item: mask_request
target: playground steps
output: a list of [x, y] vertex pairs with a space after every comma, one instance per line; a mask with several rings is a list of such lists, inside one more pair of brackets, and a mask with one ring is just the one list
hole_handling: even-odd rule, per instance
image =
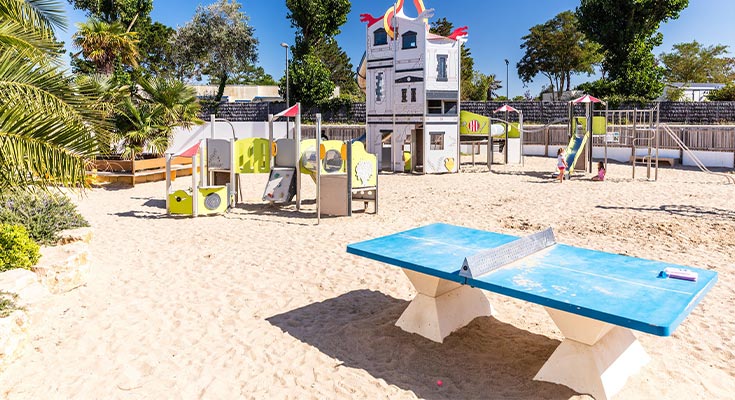
[[[631, 155], [630, 160], [631, 163], [635, 162], [636, 164], [640, 163], [644, 164], [646, 163], [649, 156], [632, 156]], [[663, 163], [667, 163], [668, 165], [672, 167], [676, 165], [676, 159], [673, 158], [659, 157], [659, 164]], [[651, 158], [652, 163], [655, 162], [655, 158]]]

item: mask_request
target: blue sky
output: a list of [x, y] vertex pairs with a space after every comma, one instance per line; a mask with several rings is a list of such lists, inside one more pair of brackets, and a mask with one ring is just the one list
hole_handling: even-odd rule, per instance
[[[580, 0], [519, 0], [515, 2], [474, 0], [423, 0], [426, 7], [435, 9], [435, 19], [445, 17], [457, 26], [469, 26], [469, 46], [475, 61], [475, 68], [486, 74], [494, 74], [506, 84], [506, 58], [510, 60], [509, 81], [510, 96], [522, 95], [528, 89], [535, 96], [547, 82], [540, 76], [525, 87], [516, 74], [514, 66], [522, 56], [521, 39], [532, 26], [546, 22], [562, 11], [575, 9]], [[721, 44], [729, 46], [730, 56], [735, 56], [735, 0], [690, 0], [689, 7], [682, 12], [680, 18], [664, 24], [660, 30], [664, 35], [664, 44], [655, 50], [655, 55], [671, 51], [673, 44], [695, 40], [706, 45]], [[259, 64], [277, 80], [284, 74], [285, 50], [279, 46], [281, 42], [293, 43], [294, 31], [286, 17], [288, 11], [283, 0], [240, 0], [259, 41]], [[356, 67], [365, 51], [365, 24], [359, 22], [359, 14], [364, 13], [380, 16], [392, 5], [392, 0], [352, 0], [352, 9], [337, 39]], [[215, 0], [154, 0], [153, 19], [175, 28], [184, 24], [192, 18], [197, 6], [209, 4]], [[72, 33], [76, 30], [74, 23], [86, 20], [83, 13], [73, 9], [67, 4], [70, 27], [68, 31], [59, 33], [59, 37], [68, 44]], [[412, 0], [406, 0], [406, 14], [416, 15]], [[575, 76], [572, 85], [594, 79], [586, 76]]]

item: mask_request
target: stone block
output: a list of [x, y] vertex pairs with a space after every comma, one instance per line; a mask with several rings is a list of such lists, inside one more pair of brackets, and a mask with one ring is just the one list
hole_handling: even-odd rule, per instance
[[82, 241], [78, 241], [63, 246], [41, 247], [41, 258], [38, 264], [31, 269], [38, 275], [42, 284], [47, 287], [50, 292], [55, 294], [67, 292], [86, 283], [90, 271], [89, 262], [90, 254], [88, 244]]
[[93, 232], [92, 228], [88, 227], [81, 227], [83, 228], [78, 228], [66, 230], [62, 231], [59, 235], [59, 240], [57, 241], [57, 245], [64, 245], [75, 242], [79, 242], [90, 243], [93, 237]]
[[29, 320], [24, 311], [14, 311], [8, 317], [0, 318], [0, 372], [18, 356], [29, 341]]
[[48, 289], [42, 285], [37, 274], [29, 270], [21, 269], [13, 269], [0, 274], [0, 291], [14, 293], [19, 296], [16, 303], [22, 306], [36, 303], [46, 298], [50, 294]]

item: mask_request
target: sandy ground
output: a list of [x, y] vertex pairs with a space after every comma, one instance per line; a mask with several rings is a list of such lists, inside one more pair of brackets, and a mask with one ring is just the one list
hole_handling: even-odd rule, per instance
[[[400, 269], [346, 254], [346, 244], [435, 222], [521, 235], [552, 225], [561, 243], [710, 269], [719, 272], [719, 283], [670, 338], [636, 333], [653, 360], [629, 381], [616, 399], [726, 399], [735, 392], [735, 202], [735, 188], [720, 178], [690, 170], [662, 168], [657, 183], [631, 179], [631, 166], [612, 165], [604, 184], [579, 179], [558, 184], [551, 178], [555, 160], [528, 157], [525, 167], [498, 166], [492, 174], [483, 166], [463, 166], [466, 173], [440, 176], [380, 175], [380, 214], [357, 214], [351, 218], [327, 218], [315, 227], [313, 185], [305, 176], [305, 210], [273, 208], [259, 201], [267, 176], [244, 176], [246, 202], [227, 215], [193, 219], [164, 216], [164, 183], [141, 184], [134, 188], [105, 188], [92, 190], [79, 200], [80, 209], [95, 229], [93, 271], [87, 285], [31, 309], [32, 342], [17, 362], [0, 374], [0, 396], [10, 399], [236, 399], [241, 398], [272, 399], [589, 399], [565, 387], [531, 379], [562, 339], [560, 333], [540, 306], [488, 293], [498, 317], [479, 318], [438, 344], [393, 326], [415, 292]], [[175, 184], [186, 188], [190, 178], [180, 178]]]

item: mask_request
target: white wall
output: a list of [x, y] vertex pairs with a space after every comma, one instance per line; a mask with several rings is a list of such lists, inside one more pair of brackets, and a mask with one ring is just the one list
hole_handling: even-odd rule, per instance
[[[707, 167], [712, 167], [735, 168], [735, 160], [732, 152], [695, 151], [691, 152]], [[696, 164], [692, 158], [686, 153], [684, 153], [682, 163], [685, 165], [695, 166]]]
[[537, 156], [545, 156], [546, 150], [545, 146], [543, 145], [532, 145], [524, 144], [524, 155]]

